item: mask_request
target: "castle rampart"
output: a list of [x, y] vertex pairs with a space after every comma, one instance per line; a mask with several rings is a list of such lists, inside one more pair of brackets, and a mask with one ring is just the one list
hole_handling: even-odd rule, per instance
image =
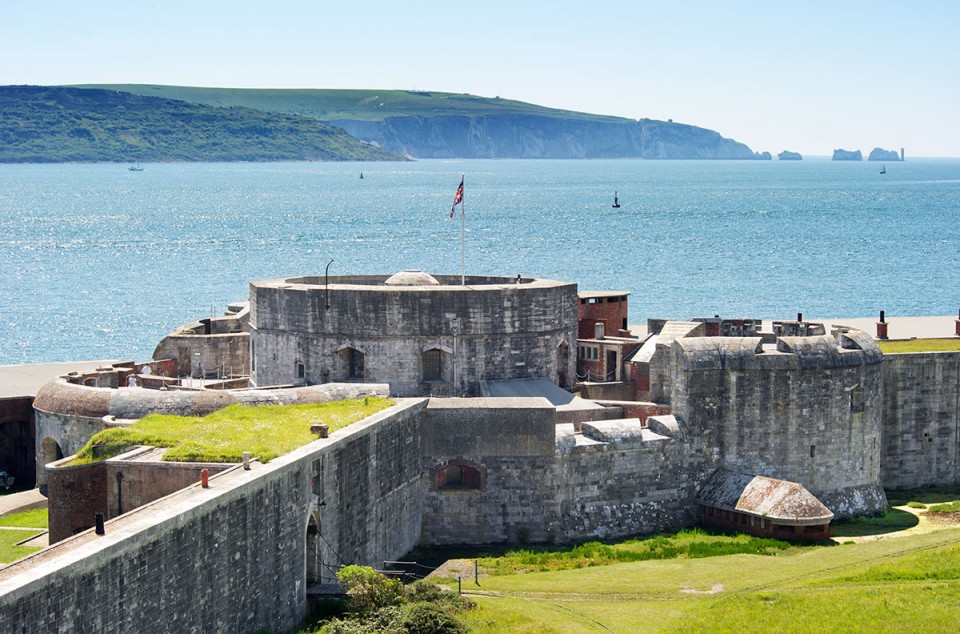
[[285, 630], [295, 626], [305, 614], [307, 584], [330, 581], [341, 563], [374, 564], [406, 554], [418, 542], [420, 515], [419, 425], [424, 401], [407, 401], [263, 465], [254, 462], [249, 472], [238, 466], [211, 478], [209, 489], [193, 486], [107, 522], [103, 537], [87, 531], [0, 570], [0, 632], [74, 631], [79, 632], [248, 632], [260, 629]]
[[577, 317], [576, 284], [545, 280], [471, 276], [460, 286], [460, 276], [431, 276], [418, 272], [406, 272], [392, 276], [358, 276], [325, 278], [301, 277], [251, 283], [252, 380], [258, 385], [316, 383], [347, 380], [389, 382], [392, 394], [403, 396], [428, 395], [478, 395], [480, 380], [544, 377], [570, 388], [574, 382]]
[[672, 345], [674, 376], [671, 392], [672, 411], [689, 425], [716, 454], [716, 468], [800, 482], [839, 517], [883, 511], [887, 506], [880, 481], [880, 442], [883, 411], [881, 353], [874, 340], [859, 330], [834, 336], [778, 337], [775, 346], [762, 344], [760, 337], [725, 337], [677, 338]]
[[884, 402], [881, 461], [881, 480], [886, 488], [909, 488], [956, 485], [960, 480], [960, 390], [960, 352], [886, 354], [883, 361]]

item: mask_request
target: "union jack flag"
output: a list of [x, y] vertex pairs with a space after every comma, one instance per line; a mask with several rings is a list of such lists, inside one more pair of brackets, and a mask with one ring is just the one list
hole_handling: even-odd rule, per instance
[[462, 203], [463, 197], [463, 190], [464, 186], [463, 177], [462, 175], [461, 182], [457, 190], [455, 196], [453, 204], [451, 208], [450, 216], [451, 220], [454, 216], [455, 210], [457, 205]]

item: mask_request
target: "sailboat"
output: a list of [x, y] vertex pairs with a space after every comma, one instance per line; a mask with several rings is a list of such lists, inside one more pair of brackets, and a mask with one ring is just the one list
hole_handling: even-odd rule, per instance
[[144, 171], [144, 167], [143, 169], [139, 160], [135, 164], [131, 164], [128, 169], [129, 169], [129, 171], [139, 172]]
[[617, 191], [615, 191], [614, 200], [613, 205], [612, 203], [612, 208], [620, 208], [621, 206], [618, 201]]
[[879, 174], [886, 174], [886, 171], [884, 163], [883, 165], [882, 163]]

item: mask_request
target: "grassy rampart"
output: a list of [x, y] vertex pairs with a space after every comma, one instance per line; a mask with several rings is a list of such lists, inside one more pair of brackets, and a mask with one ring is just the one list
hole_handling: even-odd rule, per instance
[[310, 442], [316, 438], [309, 430], [312, 424], [327, 424], [331, 433], [394, 404], [390, 399], [368, 397], [361, 400], [350, 399], [320, 404], [265, 406], [232, 405], [201, 418], [164, 415], [150, 415], [127, 427], [108, 429], [96, 434], [77, 454], [72, 464], [85, 464], [116, 456], [132, 446], [145, 445], [170, 448], [163, 456], [164, 461], [193, 462], [241, 462], [244, 450], [264, 462]]

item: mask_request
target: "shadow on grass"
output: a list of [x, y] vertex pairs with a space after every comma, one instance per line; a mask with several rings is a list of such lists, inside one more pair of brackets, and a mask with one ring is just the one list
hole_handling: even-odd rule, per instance
[[880, 517], [860, 517], [833, 524], [830, 530], [832, 537], [858, 537], [880, 535], [897, 532], [915, 527], [919, 522], [919, 518], [908, 511], [892, 508]]
[[888, 501], [891, 506], [899, 506], [906, 505], [911, 502], [920, 503], [926, 505], [948, 503], [960, 500], [960, 488], [952, 487], [947, 488], [935, 488], [927, 489], [887, 491], [887, 495]]

